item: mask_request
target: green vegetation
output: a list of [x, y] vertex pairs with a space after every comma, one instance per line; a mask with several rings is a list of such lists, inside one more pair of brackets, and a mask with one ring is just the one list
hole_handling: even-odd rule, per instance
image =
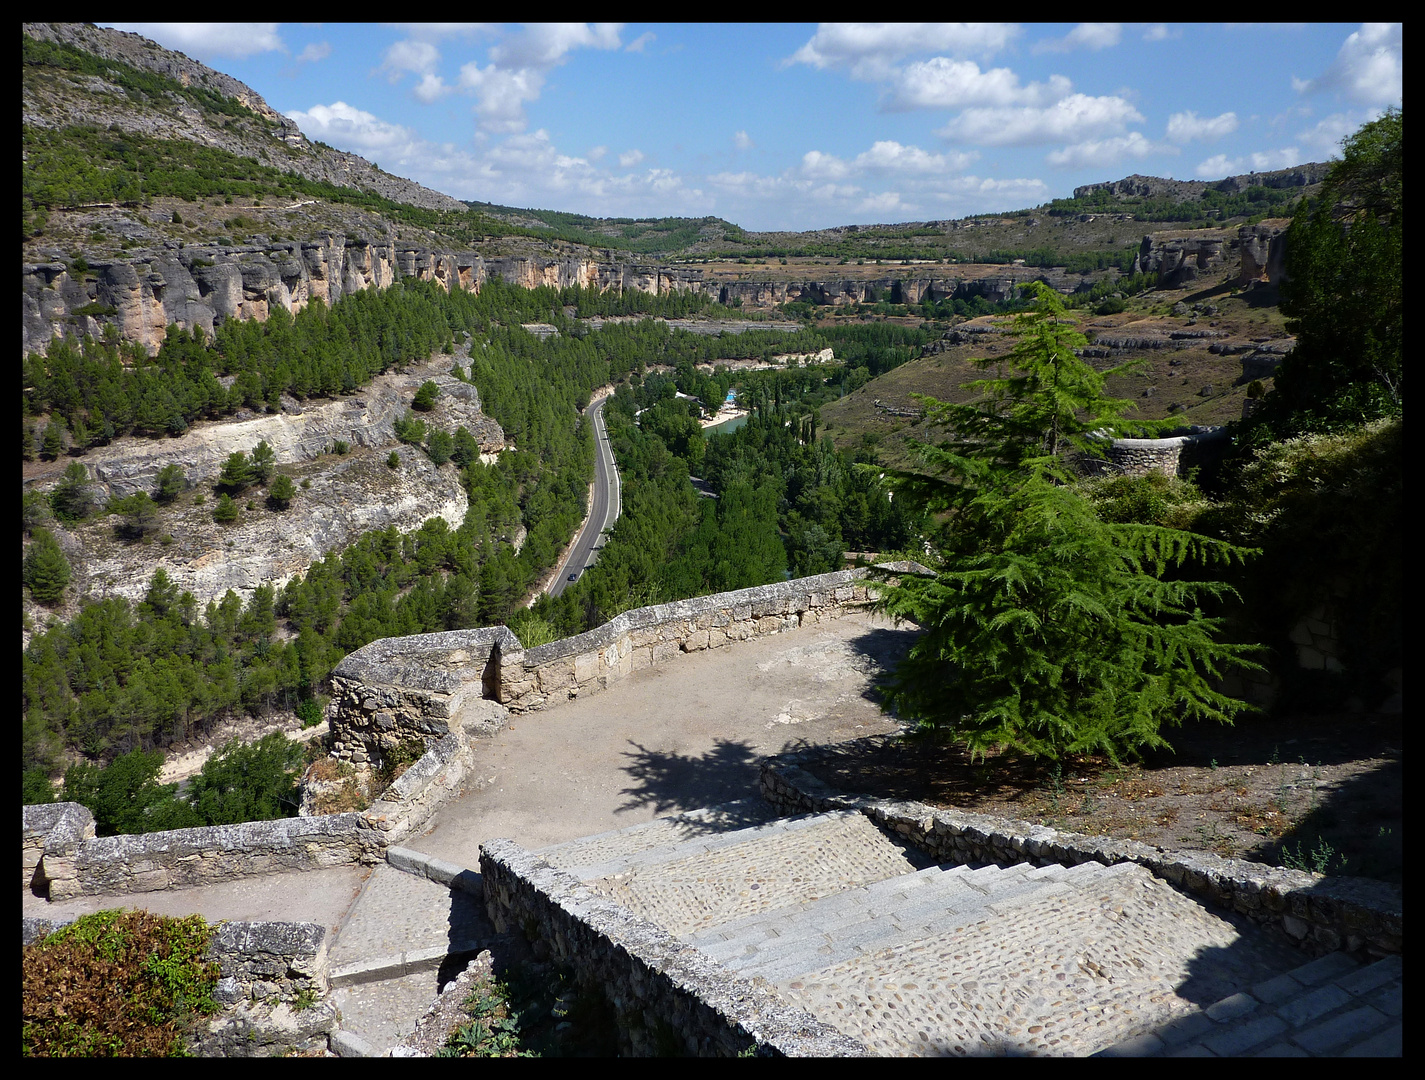
[[268, 495], [268, 502], [275, 510], [286, 510], [295, 496], [296, 490], [292, 479], [284, 474], [278, 476], [271, 484]]
[[220, 1008], [213, 995], [219, 975], [218, 965], [204, 960], [212, 932], [200, 915], [179, 919], [141, 912], [107, 911], [84, 916], [22, 952], [22, 1057], [147, 1057], [186, 1056], [188, 1041], [199, 1022]]
[[48, 530], [36, 527], [31, 530], [32, 540], [24, 555], [22, 571], [23, 582], [36, 602], [48, 605], [54, 605], [59, 603], [70, 580], [71, 570], [56, 540]]
[[1094, 431], [1115, 427], [1128, 402], [1103, 397], [1102, 377], [1072, 353], [1083, 340], [1062, 318], [1063, 306], [1052, 291], [1041, 287], [1037, 311], [1016, 318], [1019, 342], [1008, 359], [1009, 374], [972, 384], [983, 396], [969, 406], [926, 400], [928, 423], [946, 427], [953, 437], [939, 444], [913, 443], [930, 473], [897, 473], [891, 478], [899, 496], [937, 516], [932, 575], [903, 575], [883, 592], [882, 609], [926, 628], [896, 672], [886, 698], [900, 715], [960, 743], [979, 756], [1004, 750], [1056, 759], [1072, 754], [1137, 755], [1147, 748], [1168, 746], [1160, 728], [1192, 718], [1228, 722], [1246, 706], [1214, 690], [1213, 681], [1229, 668], [1255, 669], [1252, 647], [1221, 642], [1222, 622], [1202, 610], [1236, 594], [1224, 581], [1181, 581], [1173, 571], [1189, 563], [1231, 565], [1253, 553], [1233, 545], [1157, 525], [1107, 522], [1073, 485], [1064, 461], [1066, 451], [1095, 452]]

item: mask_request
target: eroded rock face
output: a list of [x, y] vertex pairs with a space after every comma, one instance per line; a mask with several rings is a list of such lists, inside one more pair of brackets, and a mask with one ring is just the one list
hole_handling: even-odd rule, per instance
[[161, 510], [164, 533], [175, 538], [171, 545], [126, 543], [115, 538], [111, 517], [66, 532], [74, 542], [80, 557], [71, 557], [76, 595], [121, 595], [134, 602], [143, 599], [153, 572], [161, 566], [180, 591], [192, 591], [201, 609], [209, 600], [219, 600], [230, 588], [245, 599], [264, 582], [278, 588], [330, 551], [342, 549], [368, 531], [393, 527], [402, 532], [418, 528], [433, 517], [442, 517], [453, 530], [462, 523], [469, 503], [453, 463], [437, 469], [421, 450], [405, 448], [399, 469], [388, 469], [383, 449], [324, 459], [321, 466], [296, 473], [312, 481], [310, 488], [300, 490], [285, 513], [267, 509], [260, 488], [243, 493], [236, 501], [245, 506], [250, 493], [257, 508], [245, 511], [239, 521], [223, 527], [212, 520], [213, 497], [195, 507], [190, 497], [181, 497], [177, 506]]
[[1180, 232], [1161, 232], [1144, 236], [1132, 268], [1133, 273], [1156, 274], [1158, 288], [1185, 287], [1201, 275], [1218, 269], [1226, 264], [1236, 253], [1238, 239], [1221, 230], [1189, 230]]
[[1284, 278], [1284, 258], [1286, 243], [1286, 231], [1289, 226], [1289, 220], [1271, 220], [1252, 225], [1244, 225], [1239, 230], [1239, 245], [1241, 253], [1241, 272], [1238, 279], [1240, 286], [1251, 282], [1265, 282], [1278, 285]]

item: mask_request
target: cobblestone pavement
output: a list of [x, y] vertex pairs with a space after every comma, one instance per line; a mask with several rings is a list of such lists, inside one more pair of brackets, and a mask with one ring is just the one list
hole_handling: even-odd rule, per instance
[[1395, 956], [1362, 967], [1343, 953], [1333, 953], [1190, 1013], [1170, 1023], [1101, 1051], [1100, 1056], [1129, 1057], [1165, 1056], [1172, 1057], [1399, 1057], [1403, 1055], [1403, 958]]
[[593, 880], [594, 887], [631, 910], [677, 934], [702, 929], [736, 918], [914, 871], [917, 867], [869, 821], [857, 812], [780, 825], [750, 838], [734, 833], [737, 843], [711, 848], [710, 842], [692, 842], [685, 856]]
[[1085, 885], [1051, 895], [1033, 894], [998, 905], [995, 913], [972, 924], [879, 950], [779, 983], [790, 999], [884, 1055], [1084, 1055], [1100, 1050], [1144, 1028], [1167, 1021], [1240, 986], [1279, 974], [1300, 961], [1299, 953], [1211, 913], [1135, 866], [1124, 872], [1087, 878]]

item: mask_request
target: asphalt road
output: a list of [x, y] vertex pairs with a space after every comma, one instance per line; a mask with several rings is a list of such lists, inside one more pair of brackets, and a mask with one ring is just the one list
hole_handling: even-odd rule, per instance
[[599, 399], [586, 407], [586, 414], [593, 421], [596, 446], [596, 471], [591, 509], [582, 531], [549, 591], [550, 596], [558, 596], [569, 583], [569, 573], [581, 572], [596, 561], [597, 553], [604, 543], [606, 530], [611, 529], [621, 510], [619, 477], [610, 446], [602, 411], [606, 399]]

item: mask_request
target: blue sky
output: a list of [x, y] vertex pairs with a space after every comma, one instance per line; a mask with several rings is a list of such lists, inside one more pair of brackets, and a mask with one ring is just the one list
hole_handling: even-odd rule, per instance
[[1400, 24], [252, 24], [104, 24], [142, 34], [246, 82], [314, 139], [366, 156], [387, 170], [460, 198], [608, 216], [718, 215], [756, 231], [946, 218], [1038, 205], [1081, 184], [1139, 173], [1189, 179], [1280, 168], [1333, 156], [1343, 137], [1401, 100], [1403, 45]]

